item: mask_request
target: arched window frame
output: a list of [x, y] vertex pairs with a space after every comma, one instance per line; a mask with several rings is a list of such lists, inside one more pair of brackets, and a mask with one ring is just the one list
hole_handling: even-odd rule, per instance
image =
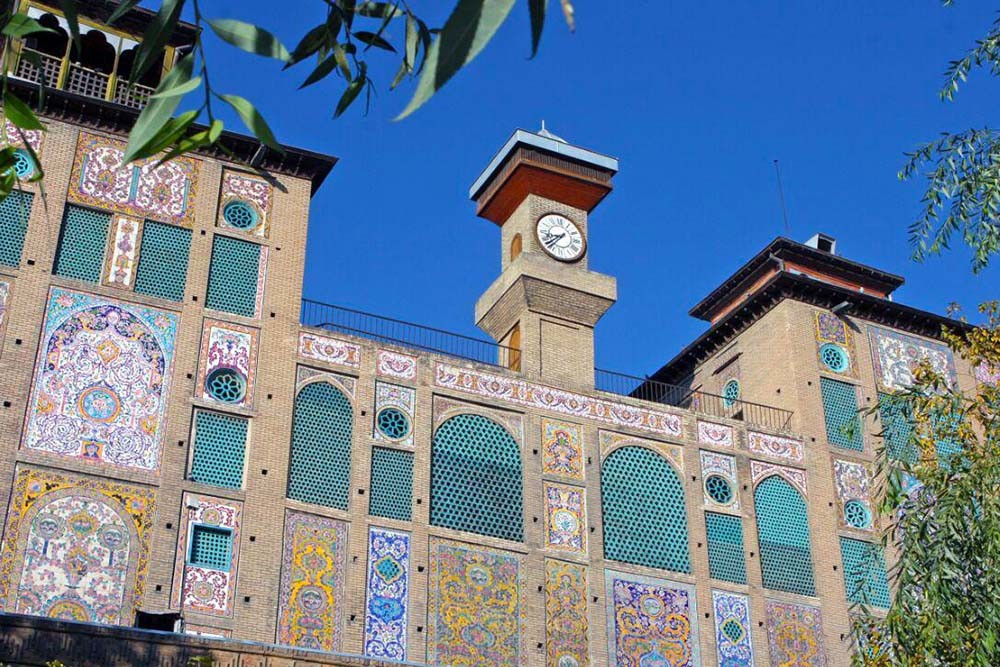
[[[775, 590], [810, 596], [816, 596], [815, 579], [815, 566], [812, 550], [812, 534], [809, 518], [807, 496], [799, 485], [779, 472], [775, 472], [759, 479], [754, 485], [754, 515], [760, 560], [761, 573], [764, 589]], [[773, 581], [769, 582], [768, 564], [771, 560], [771, 556], [762, 537], [762, 505], [758, 494], [762, 486], [771, 483], [780, 483], [793, 493], [801, 504], [801, 515], [799, 519], [804, 530], [807, 541], [806, 559], [802, 560], [802, 555], [789, 559], [789, 563], [807, 563], [808, 567], [802, 569], [801, 575], [808, 575], [808, 579], [785, 587], [775, 586]], [[783, 528], [787, 523], [788, 515], [777, 517]], [[782, 571], [787, 571], [787, 568], [777, 568]], [[765, 508], [765, 510], [772, 510], [775, 508]]]

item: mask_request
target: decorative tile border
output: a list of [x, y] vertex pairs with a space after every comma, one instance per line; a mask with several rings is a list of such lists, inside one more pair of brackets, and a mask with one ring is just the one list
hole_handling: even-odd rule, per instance
[[296, 381], [296, 394], [307, 384], [318, 381], [327, 382], [332, 384], [343, 392], [347, 396], [353, 400], [356, 395], [356, 388], [357, 380], [353, 377], [331, 372], [319, 370], [303, 366], [297, 366]]
[[379, 349], [377, 352], [377, 375], [384, 377], [389, 377], [406, 380], [413, 380], [416, 378], [417, 366], [417, 357], [388, 350]]
[[747, 445], [750, 452], [760, 455], [784, 459], [794, 462], [800, 462], [804, 459], [803, 445], [800, 440], [772, 435], [759, 432], [749, 431], [747, 435]]
[[110, 251], [106, 253], [107, 257], [103, 274], [103, 283], [108, 286], [132, 289], [135, 276], [135, 267], [138, 257], [142, 225], [142, 220], [124, 215], [116, 214], [111, 217]]
[[541, 422], [542, 460], [542, 475], [555, 475], [580, 482], [584, 481], [585, 471], [581, 429], [580, 425], [543, 418]]
[[733, 427], [699, 420], [697, 426], [697, 438], [699, 443], [704, 444], [722, 447], [731, 448], [735, 447], [735, 435]]
[[813, 606], [766, 600], [766, 618], [769, 652], [772, 666], [794, 665], [798, 667], [828, 667], [823, 640], [823, 629], [820, 610]]
[[546, 548], [584, 555], [587, 551], [587, 527], [585, 489], [544, 481], [543, 488], [545, 499], [545, 524]]
[[[703, 450], [699, 452], [703, 493], [705, 505], [716, 509], [721, 508], [736, 511], [740, 510], [736, 462], [735, 457], [720, 453]], [[719, 475], [729, 481], [733, 490], [733, 500], [728, 504], [722, 505], [710, 497], [707, 491], [706, 482], [711, 475]]]
[[763, 462], [751, 460], [750, 465], [752, 482], [754, 487], [762, 480], [773, 475], [779, 475], [791, 484], [801, 492], [806, 499], [808, 496], [808, 487], [806, 471], [799, 469]]
[[410, 566], [410, 534], [372, 526], [369, 533], [368, 570], [365, 619], [364, 656], [404, 662], [407, 658], [407, 627]]
[[5, 135], [8, 141], [8, 144], [16, 148], [21, 147], [25, 147], [25, 143], [20, 136], [22, 132], [28, 144], [37, 154], [40, 150], [44, 133], [42, 130], [19, 130], [15, 125], [5, 118]]
[[[694, 586], [687, 584], [607, 570], [605, 574], [606, 588], [609, 657], [615, 667], [645, 667], [652, 664], [674, 667], [696, 667], [701, 664], [698, 631], [697, 601]], [[666, 647], [670, 655], [663, 655]]]
[[495, 400], [499, 400], [534, 409], [548, 410], [569, 416], [588, 419], [620, 427], [628, 427], [663, 435], [681, 437], [683, 432], [681, 416], [672, 413], [650, 410], [629, 405], [611, 402], [546, 386], [474, 370], [461, 368], [437, 362], [435, 376], [436, 386]]
[[361, 351], [360, 346], [340, 339], [319, 335], [307, 332], [300, 332], [298, 353], [302, 357], [336, 365], [340, 365], [356, 369], [360, 367]]
[[726, 591], [712, 590], [718, 658], [718, 665], [726, 667], [754, 667], [754, 660], [752, 644], [752, 627], [750, 621], [749, 600], [747, 596]]
[[599, 434], [599, 443], [602, 460], [615, 449], [631, 445], [647, 448], [664, 456], [675, 465], [676, 469], [683, 480], [683, 448], [680, 446], [642, 438], [615, 433], [601, 430]]
[[252, 407], [254, 392], [259, 330], [244, 326], [205, 318], [204, 324], [198, 374], [195, 389], [195, 395], [209, 401], [218, 402], [206, 390], [206, 380], [212, 372], [220, 368], [232, 369], [241, 375], [246, 385], [246, 391], [243, 399], [237, 402], [224, 404]]
[[6, 280], [0, 280], [0, 353], [2, 353], [3, 343], [5, 335], [8, 317], [8, 313], [10, 306], [12, 287], [12, 283]]
[[547, 559], [545, 563], [546, 623], [546, 667], [589, 667], [589, 628], [587, 604], [587, 569], [582, 565]]
[[[239, 553], [242, 504], [238, 501], [220, 499], [184, 492], [183, 503], [186, 513], [177, 547], [174, 581], [171, 598], [173, 607], [184, 607], [203, 614], [229, 617], [233, 616], [233, 609]], [[188, 553], [192, 533], [196, 525], [210, 526], [228, 529], [231, 533], [231, 555], [229, 567], [224, 570], [188, 564]]]
[[523, 415], [505, 410], [487, 407], [442, 396], [434, 396], [432, 409], [433, 415], [433, 423], [435, 432], [442, 423], [459, 414], [478, 414], [498, 423], [505, 427], [520, 446], [524, 441]]

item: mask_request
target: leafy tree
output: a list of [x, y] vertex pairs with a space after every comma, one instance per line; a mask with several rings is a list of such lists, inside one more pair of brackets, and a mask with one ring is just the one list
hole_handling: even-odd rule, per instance
[[[994, 667], [1000, 663], [1000, 520], [1000, 385], [981, 382], [976, 391], [965, 395], [924, 362], [915, 372], [915, 385], [888, 398], [891, 408], [904, 410], [906, 424], [882, 422], [885, 445], [878, 450], [876, 477], [881, 480], [876, 494], [884, 517], [889, 517], [881, 538], [898, 559], [889, 572], [896, 594], [888, 613], [882, 618], [861, 602], [856, 608], [855, 638], [861, 650], [855, 654], [855, 664], [870, 667]], [[949, 345], [974, 368], [980, 367], [987, 373], [1000, 374], [1000, 301], [980, 307], [988, 321], [984, 327], [957, 327], [944, 333]], [[881, 410], [877, 407], [868, 412], [875, 418]]]
[[[130, 76], [133, 84], [160, 62], [170, 36], [186, 8], [192, 12], [195, 25], [210, 31], [234, 48], [281, 62], [286, 70], [301, 64], [311, 65], [300, 88], [333, 78], [342, 89], [333, 116], [341, 116], [364, 92], [367, 104], [374, 87], [368, 56], [376, 51], [391, 54], [399, 63], [388, 88], [393, 89], [410, 76], [418, 80], [414, 94], [398, 118], [408, 117], [481, 52], [511, 13], [516, 0], [458, 0], [442, 28], [430, 28], [406, 0], [384, 2], [349, 0], [314, 0], [318, 23], [303, 35], [290, 52], [272, 32], [240, 20], [205, 18], [199, 0], [162, 0], [135, 53]], [[278, 153], [284, 152], [264, 118], [250, 101], [236, 94], [216, 90], [212, 85], [201, 29], [192, 48], [161, 81], [130, 133], [126, 162], [160, 155], [162, 161], [213, 144], [226, 151], [220, 139], [225, 124], [215, 115], [219, 105], [228, 105], [237, 113], [248, 130], [264, 144]], [[11, 39], [52, 31], [28, 16], [9, 13], [3, 15], [5, 41], [2, 78], [4, 115], [21, 132], [45, 128], [28, 104], [13, 92], [6, 77], [15, 62]], [[547, 13], [548, 0], [527, 0], [531, 29], [531, 56], [537, 53]], [[0, 200], [16, 187], [13, 148], [0, 148]], [[76, 0], [58, 0], [79, 51], [80, 41]], [[122, 0], [107, 21], [112, 26], [138, 4], [139, 0]], [[569, 28], [574, 29], [574, 11], [571, 0], [558, 0]], [[201, 100], [196, 108], [173, 117], [183, 99], [188, 96]], [[36, 155], [32, 154], [38, 168], [32, 178], [33, 182], [44, 178]], [[40, 61], [33, 64], [42, 72]], [[46, 84], [43, 79], [40, 101]]]

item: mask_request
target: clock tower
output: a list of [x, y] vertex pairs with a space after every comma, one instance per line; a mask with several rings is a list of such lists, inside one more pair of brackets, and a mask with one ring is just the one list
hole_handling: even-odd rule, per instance
[[616, 159], [571, 145], [543, 128], [538, 134], [517, 130], [470, 188], [470, 196], [477, 204], [477, 215], [501, 226], [501, 274], [476, 303], [476, 324], [502, 345], [520, 351], [502, 351], [500, 362], [534, 380], [586, 389], [594, 386], [594, 326], [616, 299], [616, 279], [588, 270], [588, 215], [612, 189], [611, 181], [619, 166]]

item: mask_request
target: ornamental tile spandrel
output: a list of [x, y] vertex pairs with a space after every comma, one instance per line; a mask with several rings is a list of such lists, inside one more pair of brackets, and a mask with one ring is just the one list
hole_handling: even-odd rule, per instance
[[340, 365], [352, 368], [359, 368], [361, 363], [361, 350], [360, 346], [341, 339], [305, 332], [300, 332], [299, 339], [299, 356], [336, 365]]
[[588, 419], [616, 426], [633, 428], [657, 434], [683, 437], [683, 419], [677, 414], [646, 409], [620, 403], [616, 403], [525, 381], [496, 375], [489, 373], [437, 363], [434, 385], [486, 398], [504, 401], [525, 407], [550, 411], [573, 417]]
[[804, 497], [808, 498], [808, 484], [806, 471], [799, 469], [753, 460], [750, 461], [751, 478], [754, 488], [760, 482], [773, 475], [777, 475], [782, 477], [801, 492]]
[[416, 378], [417, 366], [417, 357], [389, 350], [378, 349], [377, 354], [377, 375], [384, 377], [388, 377], [406, 380], [413, 380]]
[[747, 445], [750, 452], [760, 455], [783, 459], [793, 462], [801, 462], [804, 456], [803, 445], [801, 440], [752, 431], [747, 433]]
[[699, 420], [697, 426], [697, 438], [699, 443], [728, 448], [733, 448], [735, 445], [735, 435], [733, 427]]

